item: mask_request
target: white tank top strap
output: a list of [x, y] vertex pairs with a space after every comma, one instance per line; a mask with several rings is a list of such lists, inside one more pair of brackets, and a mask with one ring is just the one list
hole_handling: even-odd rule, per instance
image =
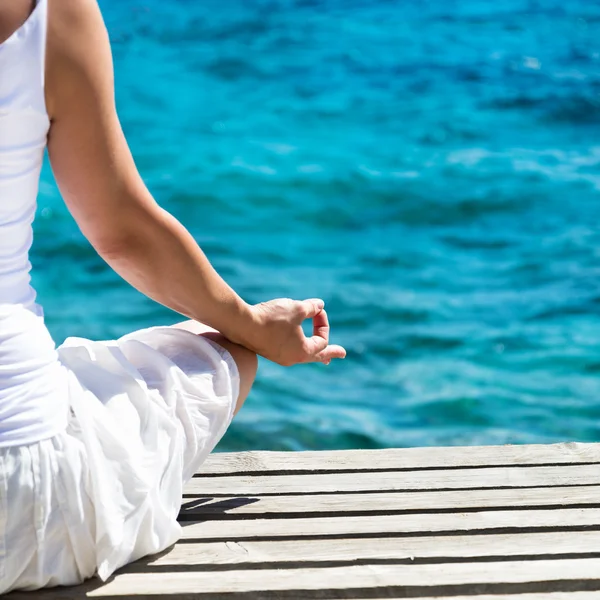
[[0, 79], [0, 111], [6, 111], [8, 104], [11, 111], [18, 110], [30, 110], [47, 115], [44, 90], [45, 78], [45, 63], [47, 28], [47, 0], [37, 0], [37, 3], [25, 23], [0, 45], [0, 71], [3, 75]]

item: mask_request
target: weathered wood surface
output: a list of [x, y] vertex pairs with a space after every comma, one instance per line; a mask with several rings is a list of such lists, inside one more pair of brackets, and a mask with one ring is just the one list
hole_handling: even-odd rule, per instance
[[582, 465], [476, 468], [433, 471], [414, 471], [362, 473], [318, 474], [266, 476], [229, 476], [194, 478], [185, 489], [188, 494], [220, 496], [243, 495], [278, 495], [284, 488], [287, 494], [315, 494], [329, 492], [348, 492], [447, 490], [452, 489], [469, 490], [487, 488], [543, 487], [600, 484], [600, 465]]
[[349, 598], [360, 600], [379, 598], [402, 598], [470, 600], [600, 600], [600, 444], [561, 444], [548, 446], [516, 446], [469, 448], [437, 448], [373, 451], [282, 453], [259, 452], [213, 455], [186, 488], [181, 517], [183, 534], [180, 542], [160, 555], [149, 557], [123, 568], [106, 585], [94, 580], [76, 588], [63, 588], [36, 593], [14, 594], [14, 598], [32, 600], [99, 598], [143, 599], [226, 600]]
[[[545, 598], [551, 600], [552, 587], [562, 591], [597, 591], [596, 579], [600, 570], [600, 559], [567, 559], [562, 560], [477, 562], [403, 565], [375, 564], [287, 569], [238, 569], [222, 571], [198, 571], [192, 568], [171, 572], [124, 572], [105, 585], [89, 591], [87, 597], [117, 597], [136, 598], [136, 594], [148, 599], [160, 594], [178, 598], [245, 598], [355, 598], [361, 595], [376, 598], [414, 598], [426, 593], [434, 597], [451, 598], [455, 595], [468, 595], [473, 591], [498, 595], [502, 598], [521, 600], [518, 594], [531, 591], [546, 592]], [[74, 590], [64, 588], [49, 596], [47, 591], [38, 596], [73, 599], [80, 598]]]
[[600, 531], [581, 531], [574, 535], [570, 532], [555, 532], [520, 534], [516, 540], [514, 534], [500, 534], [441, 536], [432, 543], [431, 536], [398, 538], [390, 537], [381, 538], [319, 539], [298, 539], [282, 541], [234, 541], [185, 544], [179, 544], [163, 556], [151, 560], [147, 563], [154, 566], [183, 565], [203, 565], [237, 563], [242, 564], [269, 563], [275, 566], [279, 563], [293, 564], [297, 566], [322, 562], [352, 561], [358, 556], [363, 560], [385, 559], [400, 564], [417, 559], [461, 559], [491, 557], [522, 557], [551, 558], [556, 555], [567, 556], [575, 554], [600, 555]]
[[263, 475], [271, 472], [334, 471], [355, 471], [437, 469], [484, 466], [545, 465], [589, 463], [600, 463], [600, 448], [598, 444], [562, 443], [563, 444], [461, 447], [449, 448], [440, 447], [379, 450], [375, 461], [371, 452], [360, 450], [351, 450], [320, 452], [252, 452], [212, 454], [203, 465], [196, 477], [219, 474], [231, 475], [256, 473]]
[[[355, 537], [369, 537], [373, 534], [383, 537], [405, 537], [425, 532], [451, 534], [469, 532], [474, 534], [522, 531], [524, 526], [524, 511], [478, 511], [480, 512], [429, 514], [359, 516], [348, 516], [325, 518], [297, 518], [229, 520], [226, 524], [217, 520], [185, 523], [181, 540], [192, 541], [198, 540], [215, 541], [268, 539], [292, 538], [299, 541], [306, 537], [351, 535]], [[600, 531], [600, 509], [566, 509], [562, 510], [527, 510], [527, 531], [564, 530]]]
[[515, 489], [492, 489], [461, 491], [394, 493], [296, 495], [288, 497], [282, 489], [282, 494], [277, 496], [212, 498], [206, 495], [200, 498], [192, 496], [185, 499], [180, 516], [182, 520], [212, 519], [239, 519], [253, 517], [280, 517], [327, 516], [360, 514], [365, 515], [400, 513], [450, 512], [505, 508], [559, 508], [564, 506], [575, 507], [600, 507], [600, 486], [559, 487], [545, 488], [524, 488], [515, 493]]

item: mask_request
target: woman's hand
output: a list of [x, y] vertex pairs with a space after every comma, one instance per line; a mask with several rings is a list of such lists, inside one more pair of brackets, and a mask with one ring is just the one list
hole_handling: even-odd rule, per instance
[[[280, 365], [289, 366], [300, 363], [321, 362], [328, 364], [333, 358], [343, 358], [347, 355], [345, 349], [338, 345], [329, 345], [329, 324], [323, 301], [318, 299], [300, 301], [284, 298], [261, 303], [250, 307], [253, 324], [240, 343], [260, 355]], [[306, 337], [301, 324], [307, 319], [313, 319], [313, 336]]]

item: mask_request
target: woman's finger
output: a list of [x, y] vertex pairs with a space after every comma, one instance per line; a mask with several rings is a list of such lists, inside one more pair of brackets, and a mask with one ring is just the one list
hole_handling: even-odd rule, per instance
[[318, 314], [313, 317], [313, 335], [321, 337], [328, 341], [329, 337], [330, 328], [327, 314], [324, 308]]
[[297, 306], [301, 316], [302, 316], [302, 320], [316, 316], [322, 309], [324, 305], [324, 301], [322, 299], [315, 298], [297, 302]]
[[304, 346], [306, 358], [307, 361], [312, 361], [319, 360], [315, 357], [321, 352], [326, 349], [328, 344], [327, 340], [319, 336], [314, 336], [305, 339]]

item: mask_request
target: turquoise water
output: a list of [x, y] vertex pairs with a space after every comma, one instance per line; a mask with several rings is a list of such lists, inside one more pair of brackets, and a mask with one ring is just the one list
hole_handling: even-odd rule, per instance
[[[587, 0], [407, 1], [368, 0], [130, 1], [100, 0], [113, 44], [119, 114], [141, 173], [158, 201], [186, 224], [225, 279], [250, 303], [283, 296], [324, 298], [330, 313], [333, 342], [347, 346], [348, 358], [328, 367], [313, 365], [288, 369], [263, 361], [253, 394], [219, 449], [304, 449], [600, 440], [600, 4]], [[177, 321], [177, 316], [141, 296], [110, 271], [88, 246], [66, 211], [46, 167], [43, 175], [33, 257], [34, 279], [57, 343], [69, 335], [108, 339], [140, 327]]]

